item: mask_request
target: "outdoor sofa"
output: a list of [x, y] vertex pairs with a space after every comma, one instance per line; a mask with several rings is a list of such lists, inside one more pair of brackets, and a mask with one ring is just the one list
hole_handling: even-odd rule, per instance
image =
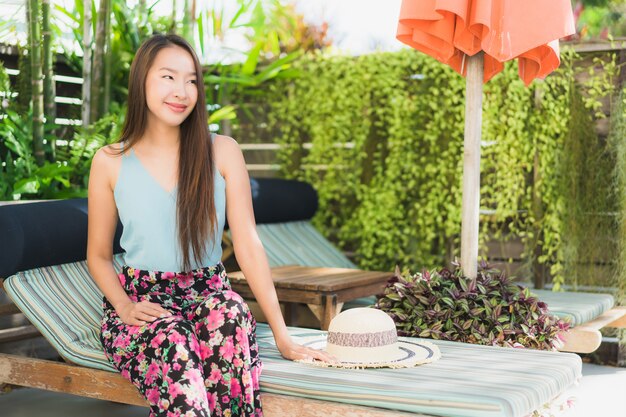
[[[266, 416], [387, 416], [394, 415], [487, 417], [492, 416], [521, 417], [540, 407], [564, 392], [581, 377], [581, 360], [576, 354], [481, 346], [452, 342], [433, 341], [441, 350], [442, 358], [434, 363], [407, 369], [380, 369], [352, 370], [315, 367], [282, 359], [275, 346], [267, 324], [259, 323], [257, 330], [261, 356], [264, 366], [261, 379], [262, 399]], [[4, 289], [16, 305], [59, 353], [66, 363], [0, 353], [0, 382], [74, 394], [135, 405], [147, 405], [134, 387], [112, 368], [105, 357], [99, 339], [102, 295], [88, 272], [85, 260], [87, 235], [87, 199], [75, 199], [0, 206], [0, 277], [4, 277]], [[280, 229], [282, 219], [308, 230], [306, 223], [316, 208], [313, 189], [303, 183], [253, 179], [253, 196], [259, 232], [273, 265], [276, 261], [266, 226], [271, 223]], [[118, 228], [114, 251], [116, 268], [120, 268], [122, 260]], [[290, 327], [293, 336], [309, 335], [320, 330]], [[319, 235], [293, 237], [306, 248], [310, 238], [320, 239]], [[308, 201], [314, 209], [298, 210], [295, 206]], [[302, 255], [295, 244], [290, 243], [291, 250]]]

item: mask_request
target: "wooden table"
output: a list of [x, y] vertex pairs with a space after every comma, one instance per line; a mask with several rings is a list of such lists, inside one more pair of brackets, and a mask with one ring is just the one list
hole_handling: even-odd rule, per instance
[[[290, 303], [305, 303], [321, 323], [321, 329], [327, 330], [331, 320], [340, 312], [344, 302], [359, 298], [382, 293], [387, 281], [394, 273], [389, 272], [367, 271], [343, 268], [295, 266], [291, 265], [276, 267], [271, 269], [273, 279], [279, 301]], [[228, 274], [233, 289], [245, 298], [252, 299], [253, 295], [242, 272], [238, 271]]]

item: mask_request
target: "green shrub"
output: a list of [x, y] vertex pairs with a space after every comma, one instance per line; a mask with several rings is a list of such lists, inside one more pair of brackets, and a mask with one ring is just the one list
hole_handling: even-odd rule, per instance
[[482, 262], [476, 279], [470, 279], [462, 275], [458, 264], [453, 264], [453, 270], [443, 269], [412, 274], [400, 274], [398, 270], [390, 280], [382, 296], [378, 299], [376, 307], [388, 313], [395, 321], [399, 335], [422, 337], [487, 345], [515, 347], [524, 347], [547, 350], [556, 350], [562, 343], [558, 333], [570, 327], [566, 322], [548, 313], [547, 306], [530, 293], [529, 289], [516, 284], [501, 272]]

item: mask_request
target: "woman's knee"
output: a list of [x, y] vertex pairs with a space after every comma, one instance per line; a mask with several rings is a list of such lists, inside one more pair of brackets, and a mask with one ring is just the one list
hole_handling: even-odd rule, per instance
[[[178, 359], [189, 356], [189, 352], [197, 352], [198, 348], [198, 343], [193, 323], [186, 320], [172, 320], [159, 323], [155, 332], [148, 342], [149, 347], [153, 349], [158, 356], [158, 352], [164, 355], [167, 352], [170, 356], [174, 354], [175, 358], [169, 359]], [[170, 348], [175, 346], [175, 350]]]
[[252, 316], [247, 305], [240, 295], [232, 291], [225, 291], [213, 294], [196, 308], [195, 313], [198, 322], [203, 324], [205, 329], [209, 331], [213, 331], [219, 328], [223, 332], [235, 334], [238, 327], [248, 327], [252, 321]]

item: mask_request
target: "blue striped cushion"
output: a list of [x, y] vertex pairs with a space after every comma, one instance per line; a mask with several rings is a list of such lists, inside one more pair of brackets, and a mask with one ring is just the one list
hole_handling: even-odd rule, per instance
[[556, 292], [548, 290], [537, 290], [531, 289], [531, 293], [535, 294], [541, 300], [547, 303], [549, 311], [558, 316], [569, 321], [573, 327], [592, 320], [601, 315], [612, 308], [615, 304], [613, 295], [607, 294], [583, 293], [573, 292]]
[[[261, 380], [262, 391], [268, 392], [438, 415], [459, 416], [519, 416], [539, 407], [567, 388], [580, 376], [581, 364], [579, 357], [575, 355], [536, 351], [499, 348], [435, 341], [444, 355], [437, 363], [411, 369], [397, 370], [342, 370], [313, 367], [284, 360], [278, 352], [267, 324], [259, 324], [257, 332], [264, 368]], [[19, 308], [53, 345], [65, 359], [80, 365], [110, 371], [114, 370], [105, 357], [99, 339], [99, 325], [101, 314], [101, 294], [88, 272], [85, 261], [20, 272], [4, 281], [7, 292]], [[307, 329], [289, 329], [295, 337], [321, 332]], [[117, 270], [121, 269], [121, 257], [116, 255], [114, 264]]]
[[[565, 353], [483, 346], [460, 343], [428, 340], [438, 345], [443, 357], [435, 363], [407, 369], [379, 369], [351, 370], [317, 367], [288, 361], [282, 358], [275, 346], [271, 332], [266, 324], [258, 324], [257, 333], [264, 366], [261, 381], [261, 390], [266, 392], [341, 402], [450, 417], [493, 417], [497, 416], [518, 417], [526, 415], [552, 400], [581, 378], [582, 361], [578, 355]], [[303, 337], [325, 333], [318, 330], [290, 328], [291, 336]]]
[[283, 223], [257, 224], [257, 231], [267, 254], [269, 262], [271, 267], [286, 265], [319, 266], [347, 268], [357, 268], [346, 256], [335, 247], [308, 221], [293, 221]]
[[[104, 370], [115, 370], [104, 354], [99, 337], [102, 312], [102, 294], [88, 271], [86, 261], [38, 268], [18, 273], [4, 280], [4, 288], [13, 301], [29, 320], [53, 346], [64, 359], [76, 364]], [[117, 271], [122, 270], [122, 254], [114, 255], [114, 264]]]

